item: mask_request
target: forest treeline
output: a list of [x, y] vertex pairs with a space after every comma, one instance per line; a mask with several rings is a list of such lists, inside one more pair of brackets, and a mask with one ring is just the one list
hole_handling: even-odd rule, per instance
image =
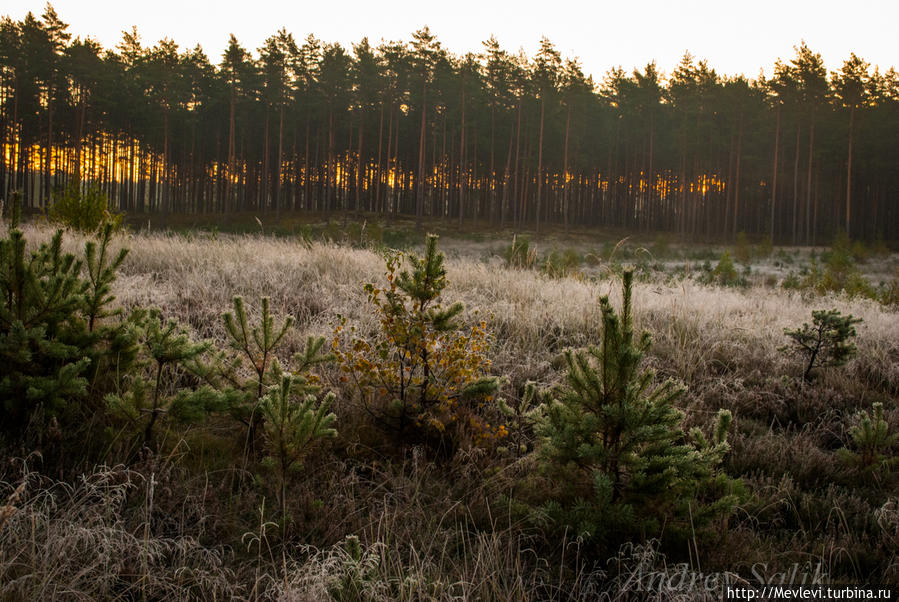
[[49, 3], [42, 15], [0, 21], [0, 198], [20, 198], [25, 208], [46, 209], [67, 185], [99, 186], [116, 210], [157, 214], [309, 211], [378, 214], [389, 220], [397, 216], [457, 221], [461, 229], [466, 220], [539, 231], [548, 225], [589, 225], [676, 233], [692, 239], [733, 237], [741, 231], [788, 245], [827, 241], [840, 229], [857, 238], [899, 240], [899, 74], [892, 68], [883, 73], [852, 53], [837, 72], [828, 73], [821, 56], [801, 42], [792, 58], [776, 62], [771, 78], [726, 77], [687, 54], [666, 78], [654, 62], [630, 73], [616, 67], [597, 82], [585, 74], [577, 59], [565, 59], [549, 40], [542, 39], [535, 57], [505, 51], [492, 36], [478, 51], [458, 56], [447, 51], [427, 27], [413, 33], [410, 42], [393, 41], [374, 46], [365, 38], [350, 49], [309, 36], [300, 41], [281, 28], [253, 55], [233, 35], [217, 65], [198, 47], [184, 51], [168, 38], [148, 47], [133, 28], [113, 50], [72, 35]]

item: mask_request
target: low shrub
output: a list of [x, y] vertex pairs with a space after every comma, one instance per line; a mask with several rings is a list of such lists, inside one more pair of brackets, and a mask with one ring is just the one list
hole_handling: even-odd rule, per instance
[[116, 228], [121, 226], [124, 215], [111, 210], [106, 195], [102, 192], [97, 184], [93, 183], [82, 190], [82, 184], [74, 179], [66, 188], [58, 193], [49, 212], [49, 216], [52, 221], [73, 229], [84, 232], [97, 232], [103, 224], [110, 223]]

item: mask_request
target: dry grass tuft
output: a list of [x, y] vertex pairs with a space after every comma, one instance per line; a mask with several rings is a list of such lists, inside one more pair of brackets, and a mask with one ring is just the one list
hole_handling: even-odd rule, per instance
[[176, 600], [233, 598], [241, 592], [233, 584], [233, 572], [225, 566], [226, 550], [205, 547], [191, 537], [156, 537], [150, 531], [147, 524], [130, 516], [129, 499], [142, 488], [152, 504], [153, 479], [119, 466], [110, 468], [102, 467], [82, 476], [77, 484], [71, 485], [28, 474], [28, 493], [19, 485], [18, 511], [9, 517], [0, 535], [0, 598], [15, 600], [88, 599], [124, 600], [137, 598]]

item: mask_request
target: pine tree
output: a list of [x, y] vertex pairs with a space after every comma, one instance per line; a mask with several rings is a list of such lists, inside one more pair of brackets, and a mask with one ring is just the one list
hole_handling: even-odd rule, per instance
[[508, 440], [506, 451], [510, 448], [515, 457], [520, 457], [528, 452], [528, 448], [533, 438], [533, 430], [542, 418], [545, 408], [534, 382], [528, 381], [520, 398], [511, 402], [501, 398], [497, 403], [498, 409], [507, 422]]
[[801, 328], [793, 330], [785, 329], [784, 333], [792, 340], [792, 346], [781, 347], [782, 351], [803, 357], [805, 365], [803, 376], [804, 382], [811, 382], [813, 378], [812, 372], [817, 368], [844, 366], [856, 353], [857, 349], [850, 339], [856, 335], [854, 325], [863, 321], [850, 315], [844, 316], [837, 310], [819, 310], [812, 312], [813, 324], [804, 323]]
[[[275, 360], [272, 371], [277, 382], [260, 401], [260, 410], [265, 419], [264, 428], [267, 452], [263, 463], [275, 471], [278, 483], [278, 494], [283, 520], [287, 517], [287, 503], [286, 488], [288, 476], [302, 467], [303, 460], [314, 443], [320, 439], [336, 437], [337, 432], [333, 425], [336, 421], [336, 415], [328, 411], [334, 399], [334, 393], [329, 393], [319, 402], [317, 395], [319, 388], [301, 376], [295, 377], [282, 371], [279, 364]], [[316, 350], [307, 347], [305, 355], [310, 358], [316, 356]], [[293, 397], [300, 397], [301, 401], [295, 402]]]
[[[258, 407], [266, 387], [273, 383], [270, 379], [270, 370], [275, 351], [295, 321], [292, 316], [286, 316], [280, 326], [275, 327], [275, 319], [270, 310], [270, 300], [266, 297], [261, 298], [261, 313], [258, 323], [250, 325], [242, 297], [236, 296], [233, 300], [233, 312], [225, 313], [223, 317], [225, 328], [229, 338], [229, 347], [236, 353], [226, 367], [235, 390], [243, 393], [241, 400], [233, 405], [232, 410], [233, 415], [247, 426], [247, 441], [248, 449], [255, 449], [256, 437], [263, 420]], [[244, 380], [234, 374], [243, 361], [247, 361], [254, 374], [254, 378]]]
[[463, 432], [469, 434], [476, 444], [505, 435], [505, 427], [489, 423], [490, 404], [499, 388], [497, 379], [486, 375], [490, 362], [486, 355], [489, 347], [484, 320], [469, 329], [462, 328], [457, 319], [464, 309], [459, 301], [444, 308], [440, 297], [447, 284], [444, 257], [437, 249], [437, 235], [429, 235], [424, 256], [408, 255], [408, 268], [398, 273], [401, 256], [388, 257], [387, 287], [382, 289], [372, 284], [365, 285], [369, 300], [378, 316], [381, 329], [373, 341], [354, 337], [346, 346], [339, 345], [345, 319], [337, 326], [333, 346], [345, 380], [351, 379], [358, 389], [363, 407], [382, 429], [393, 436], [398, 445], [403, 446], [417, 439], [451, 455]]
[[125, 377], [125, 385], [120, 392], [108, 394], [105, 399], [113, 413], [128, 424], [133, 435], [139, 439], [141, 446], [156, 450], [155, 430], [158, 424], [165, 418], [180, 422], [197, 421], [211, 412], [223, 410], [225, 406], [225, 398], [209, 386], [204, 386], [197, 389], [177, 386], [178, 378], [188, 364], [210, 350], [211, 342], [192, 342], [188, 332], [173, 320], [164, 320], [158, 308], [148, 311], [138, 311], [131, 320], [140, 325], [141, 354], [139, 364], [148, 369], [135, 371]]
[[871, 413], [860, 411], [856, 417], [856, 423], [850, 428], [849, 433], [851, 440], [850, 446], [842, 448], [836, 452], [838, 457], [849, 465], [864, 472], [883, 473], [890, 473], [899, 463], [899, 459], [894, 455], [893, 450], [899, 442], [899, 434], [890, 432], [889, 425], [884, 416], [882, 403], [878, 402], [873, 404]]
[[[121, 251], [110, 261], [108, 252], [112, 231], [104, 231], [98, 240], [86, 242], [83, 260], [62, 251], [62, 231], [58, 232], [34, 252], [26, 252], [25, 234], [12, 228], [0, 244], [0, 360], [4, 368], [0, 383], [2, 406], [1, 433], [20, 439], [28, 425], [40, 439], [44, 420], [55, 419], [60, 423], [66, 436], [76, 436], [101, 408], [88, 403], [102, 397], [105, 387], [110, 385], [108, 373], [127, 369], [134, 356], [134, 335], [127, 321], [116, 320], [106, 323], [105, 319], [117, 315], [108, 309], [114, 298], [109, 292], [117, 270], [127, 251]], [[86, 261], [88, 279], [80, 277]]]
[[114, 229], [114, 224], [108, 223], [103, 226], [96, 241], [88, 241], [85, 246], [85, 261], [87, 269], [89, 285], [86, 292], [86, 315], [88, 322], [88, 330], [93, 331], [99, 320], [121, 313], [105, 309], [114, 299], [111, 293], [111, 286], [115, 279], [116, 272], [128, 255], [128, 249], [120, 249], [112, 260], [108, 259], [109, 248]]
[[565, 351], [566, 384], [546, 409], [546, 417], [539, 431], [544, 438], [541, 457], [559, 485], [558, 497], [545, 504], [544, 511], [557, 522], [592, 540], [609, 544], [635, 536], [658, 536], [667, 524], [696, 512], [698, 494], [713, 476], [713, 470], [728, 448], [724, 436], [729, 421], [722, 421], [716, 443], [700, 449], [685, 442], [682, 426], [683, 414], [672, 405], [685, 391], [685, 387], [669, 379], [656, 385], [654, 371], [641, 368], [642, 359], [650, 346], [650, 333], [635, 334], [631, 307], [633, 272], [624, 272], [622, 311], [618, 315], [607, 297], [600, 298], [603, 332], [600, 347]]

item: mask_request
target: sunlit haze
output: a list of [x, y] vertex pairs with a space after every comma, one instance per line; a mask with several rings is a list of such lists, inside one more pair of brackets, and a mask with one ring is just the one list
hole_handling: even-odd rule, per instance
[[[685, 51], [707, 62], [720, 73], [757, 77], [761, 69], [770, 74], [775, 60], [792, 58], [794, 46], [804, 39], [811, 49], [821, 53], [829, 70], [837, 69], [852, 51], [883, 70], [897, 63], [896, 23], [899, 19], [899, 2], [888, 0], [794, 2], [766, 0], [744, 3], [732, 3], [708, 0], [635, 2], [488, 2], [468, 0], [441, 3], [404, 0], [385, 2], [346, 0], [342, 2], [196, 1], [157, 0], [150, 2], [56, 0], [52, 4], [75, 36], [96, 38], [104, 47], [113, 48], [120, 40], [122, 31], [137, 25], [143, 43], [148, 46], [167, 36], [184, 48], [200, 44], [214, 63], [218, 62], [232, 32], [243, 46], [254, 51], [270, 35], [283, 26], [299, 40], [311, 32], [326, 42], [339, 42], [348, 48], [366, 35], [375, 46], [381, 40], [409, 40], [412, 32], [427, 24], [446, 48], [455, 53], [480, 52], [482, 41], [494, 34], [505, 49], [534, 55], [541, 36], [547, 36], [565, 56], [579, 56], [586, 72], [599, 79], [612, 67], [620, 65], [629, 70], [655, 59], [660, 69], [669, 74]], [[20, 20], [29, 10], [39, 16], [45, 8], [42, 2], [5, 2], [0, 14]]]

